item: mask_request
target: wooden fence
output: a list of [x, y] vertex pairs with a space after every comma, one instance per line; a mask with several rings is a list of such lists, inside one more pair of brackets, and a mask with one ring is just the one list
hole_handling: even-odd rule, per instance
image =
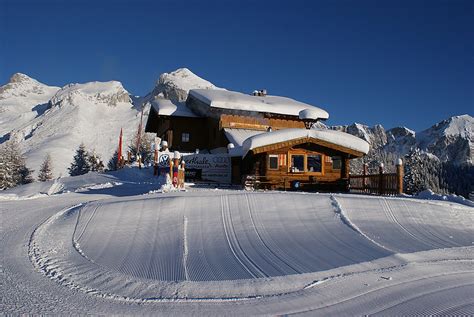
[[397, 163], [397, 173], [384, 173], [383, 168], [383, 163], [379, 168], [379, 173], [369, 175], [367, 170], [367, 165], [364, 165], [364, 170], [362, 175], [349, 175], [349, 188], [351, 192], [384, 195], [398, 195], [403, 193], [403, 166], [400, 159]]

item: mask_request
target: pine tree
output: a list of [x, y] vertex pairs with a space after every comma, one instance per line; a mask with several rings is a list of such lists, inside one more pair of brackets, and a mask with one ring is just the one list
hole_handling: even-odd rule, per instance
[[118, 169], [118, 151], [116, 150], [113, 155], [108, 162], [107, 169], [108, 167], [108, 170], [114, 171]]
[[86, 152], [85, 146], [82, 142], [76, 151], [76, 153], [71, 164], [71, 165], [68, 170], [69, 170], [69, 174], [72, 176], [82, 175], [88, 173], [90, 170], [90, 164], [87, 151]]
[[39, 171], [38, 180], [43, 182], [46, 181], [50, 180], [53, 178], [52, 169], [52, 163], [50, 154], [48, 153], [45, 157], [45, 158], [41, 166]]
[[22, 184], [32, 183], [33, 179], [31, 175], [33, 171], [29, 169], [26, 165], [26, 161], [25, 156], [21, 153], [19, 145], [15, 140], [11, 140], [0, 145], [0, 189], [4, 189], [13, 187]]
[[87, 153], [87, 156], [90, 168], [90, 171], [101, 172], [105, 171], [104, 170], [104, 165], [100, 157], [95, 151], [92, 151]]

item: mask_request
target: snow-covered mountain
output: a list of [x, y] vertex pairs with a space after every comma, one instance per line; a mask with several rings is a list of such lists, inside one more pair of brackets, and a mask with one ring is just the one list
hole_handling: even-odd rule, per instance
[[418, 148], [426, 152], [434, 155], [443, 162], [448, 161], [456, 165], [470, 164], [474, 164], [474, 118], [466, 114], [467, 115], [454, 116], [438, 123], [427, 129], [417, 133], [405, 127], [395, 127], [386, 131], [382, 125], [376, 125], [373, 127], [357, 123], [344, 126], [334, 126], [329, 128], [333, 129], [343, 131], [359, 137], [370, 143], [372, 150], [381, 150], [402, 157], [408, 153], [413, 149]]
[[10, 79], [8, 83], [0, 87], [0, 140], [8, 138], [7, 134], [12, 130], [20, 127], [46, 111], [48, 107], [48, 102], [51, 98], [60, 88], [46, 85], [24, 74], [16, 73]]
[[177, 102], [183, 102], [186, 100], [189, 90], [194, 89], [221, 89], [210, 82], [196, 75], [187, 68], [180, 68], [172, 72], [161, 74], [154, 89], [148, 96], [150, 99], [159, 96]]
[[416, 139], [418, 147], [437, 156], [442, 161], [449, 161], [461, 164], [467, 163], [474, 164], [474, 118], [466, 113], [465, 115], [455, 116], [442, 121], [421, 132], [416, 135]]
[[53, 160], [54, 175], [67, 175], [67, 169], [70, 165], [75, 151], [80, 143], [84, 143], [89, 150], [93, 150], [101, 156], [102, 160], [106, 163], [116, 150], [120, 129], [123, 128], [124, 138], [124, 145], [128, 144], [137, 130], [140, 118], [140, 110], [132, 104], [128, 93], [119, 81], [112, 81], [108, 82], [93, 82], [82, 84], [70, 84], [58, 90], [48, 103], [48, 109], [41, 115], [31, 120], [27, 123], [11, 131], [10, 137], [19, 141], [27, 158], [27, 165], [37, 171], [46, 153], [50, 153]]

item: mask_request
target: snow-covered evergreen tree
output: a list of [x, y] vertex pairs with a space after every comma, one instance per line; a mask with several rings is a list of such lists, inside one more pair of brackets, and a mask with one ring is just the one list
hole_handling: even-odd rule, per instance
[[50, 180], [53, 178], [52, 169], [52, 162], [50, 154], [48, 153], [45, 157], [43, 162], [41, 166], [39, 171], [38, 180], [43, 182], [46, 181]]
[[87, 151], [86, 150], [85, 146], [82, 142], [76, 151], [76, 153], [74, 157], [70, 167], [69, 168], [69, 173], [71, 176], [75, 176], [85, 174], [89, 172], [91, 168]]
[[0, 145], [0, 189], [4, 189], [13, 187], [22, 184], [32, 183], [33, 179], [31, 175], [33, 171], [29, 169], [26, 165], [26, 160], [24, 156], [21, 152], [19, 145], [15, 140], [11, 140]]
[[404, 185], [406, 193], [411, 194], [415, 194], [424, 190], [430, 189], [438, 193], [447, 193], [446, 189], [442, 188], [441, 183], [441, 164], [438, 158], [417, 148], [408, 153], [405, 157], [404, 178]]
[[87, 156], [90, 168], [90, 171], [101, 172], [105, 171], [104, 170], [104, 165], [100, 157], [95, 151], [92, 151], [87, 153]]
[[142, 163], [146, 164], [151, 162], [153, 160], [152, 145], [154, 141], [155, 134], [151, 133], [145, 133], [143, 129], [141, 135], [140, 149], [138, 151], [137, 149], [138, 131], [135, 135], [129, 146], [129, 149], [132, 155], [132, 162], [136, 161], [137, 154], [141, 154], [140, 155], [142, 159]]

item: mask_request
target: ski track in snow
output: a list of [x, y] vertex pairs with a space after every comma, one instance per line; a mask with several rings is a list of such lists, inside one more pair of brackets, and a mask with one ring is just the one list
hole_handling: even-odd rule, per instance
[[[55, 212], [57, 204], [45, 209], [52, 216], [36, 223], [28, 241], [28, 258], [37, 270], [60, 287], [56, 291], [70, 297], [63, 311], [56, 307], [39, 304], [14, 310], [10, 293], [16, 294], [25, 282], [12, 280], [17, 269], [28, 270], [21, 257], [6, 257], [1, 273], [12, 290], [1, 289], [4, 296], [3, 312], [48, 312], [133, 313], [156, 312], [153, 305], [159, 305], [161, 314], [182, 314], [199, 312], [203, 314], [285, 314], [298, 313], [314, 315], [340, 314], [345, 315], [381, 314], [385, 315], [474, 313], [474, 304], [469, 296], [474, 290], [472, 208], [399, 199], [343, 195], [225, 192], [201, 192], [119, 198], [89, 202], [76, 198], [80, 203]], [[12, 228], [2, 235], [2, 244], [18, 243], [12, 237], [22, 237]], [[12, 207], [31, 208], [31, 202], [11, 202], [4, 204]], [[63, 197], [37, 199], [44, 202], [62, 200]], [[13, 227], [22, 223], [12, 222]], [[16, 261], [23, 265], [12, 265]]]

